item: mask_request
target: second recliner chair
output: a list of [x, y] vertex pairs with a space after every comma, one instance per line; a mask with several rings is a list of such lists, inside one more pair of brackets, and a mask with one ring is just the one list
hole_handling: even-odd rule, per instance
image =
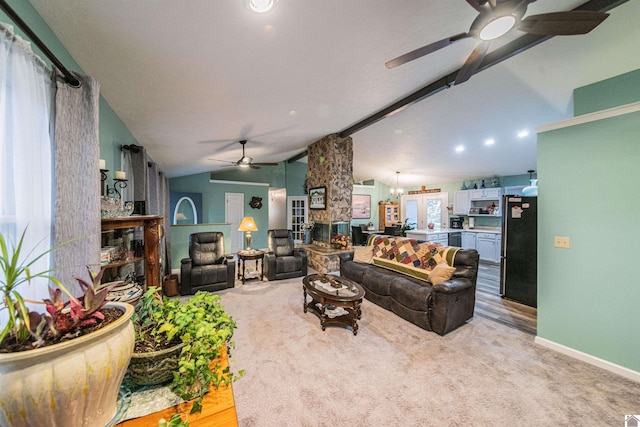
[[264, 271], [268, 280], [279, 280], [307, 275], [307, 255], [305, 250], [301, 248], [295, 248], [292, 230], [282, 229], [275, 229], [273, 230], [268, 230], [268, 251], [264, 257]]

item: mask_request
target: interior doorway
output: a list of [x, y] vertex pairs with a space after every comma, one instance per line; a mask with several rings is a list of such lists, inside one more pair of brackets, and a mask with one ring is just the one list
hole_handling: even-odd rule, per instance
[[287, 217], [286, 194], [286, 188], [281, 188], [269, 187], [269, 200], [268, 204], [269, 220], [269, 229], [287, 229]]
[[237, 230], [244, 216], [244, 193], [225, 193], [225, 222], [230, 223], [231, 231], [231, 240], [230, 251], [234, 254], [243, 248], [243, 232]]

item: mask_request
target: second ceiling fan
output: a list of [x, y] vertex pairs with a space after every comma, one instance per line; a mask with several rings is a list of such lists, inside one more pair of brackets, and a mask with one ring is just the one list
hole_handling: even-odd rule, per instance
[[254, 163], [252, 158], [245, 155], [245, 145], [247, 142], [247, 140], [241, 140], [237, 141], [242, 145], [242, 157], [236, 162], [220, 160], [212, 159], [221, 162], [232, 163], [240, 167], [247, 168], [260, 169], [260, 166], [277, 166], [279, 163]]
[[455, 78], [456, 85], [467, 81], [477, 70], [488, 51], [491, 41], [500, 37], [515, 28], [521, 31], [538, 35], [574, 35], [585, 34], [591, 31], [610, 15], [604, 12], [584, 11], [579, 10], [532, 15], [522, 19], [529, 4], [537, 0], [466, 0], [468, 4], [480, 13], [472, 23], [468, 32], [454, 35], [419, 48], [400, 56], [385, 63], [386, 67], [391, 69], [446, 47], [457, 41], [467, 38], [477, 38], [480, 42], [467, 59]]

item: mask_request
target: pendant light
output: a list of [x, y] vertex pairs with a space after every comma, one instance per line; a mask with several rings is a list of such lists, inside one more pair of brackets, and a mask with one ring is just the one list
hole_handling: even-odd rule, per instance
[[403, 189], [398, 187], [399, 179], [399, 171], [396, 171], [396, 183], [395, 190], [393, 187], [390, 191], [391, 195], [396, 198], [399, 198], [403, 193]]
[[537, 196], [538, 194], [537, 179], [532, 179], [532, 173], [536, 171], [533, 170], [528, 170], [528, 172], [530, 176], [530, 185], [524, 188], [523, 188], [522, 192], [523, 196]]

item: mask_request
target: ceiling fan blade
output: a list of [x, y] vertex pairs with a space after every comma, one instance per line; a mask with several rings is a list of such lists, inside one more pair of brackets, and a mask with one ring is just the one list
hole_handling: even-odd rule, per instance
[[257, 163], [251, 163], [252, 165], [261, 166], [278, 166], [278, 163], [269, 163], [259, 162]]
[[209, 160], [210, 160], [218, 162], [219, 162], [234, 164], [235, 166], [236, 162], [224, 160], [222, 160], [211, 158], [206, 159]]
[[385, 66], [390, 69], [414, 60], [448, 46], [457, 41], [469, 37], [469, 33], [461, 33], [438, 41], [422, 47], [402, 55], [385, 63]]
[[489, 41], [483, 41], [478, 45], [467, 59], [460, 71], [456, 76], [455, 81], [455, 85], [458, 85], [462, 83], [467, 81], [475, 72], [478, 68], [485, 56], [488, 50], [490, 43]]
[[562, 12], [549, 13], [530, 16], [521, 21], [518, 29], [525, 32], [538, 35], [574, 35], [585, 34], [591, 31], [606, 19], [609, 15], [608, 13], [591, 11], [568, 11]]
[[466, 0], [469, 5], [478, 11], [482, 11], [482, 7], [479, 0]]
[[250, 168], [255, 169], [260, 169], [260, 166], [256, 166], [255, 164], [250, 164], [250, 166], [249, 164]]

